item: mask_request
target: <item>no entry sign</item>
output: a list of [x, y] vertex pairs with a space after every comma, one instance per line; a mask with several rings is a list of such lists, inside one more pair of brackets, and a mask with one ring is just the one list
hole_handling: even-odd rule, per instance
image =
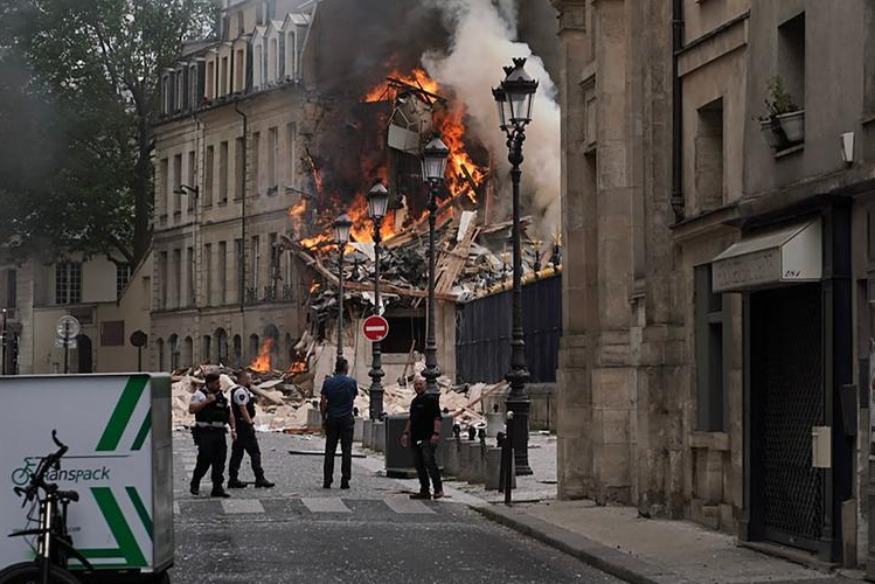
[[385, 339], [389, 331], [389, 325], [387, 321], [384, 317], [377, 315], [372, 315], [364, 320], [362, 327], [365, 337], [372, 342], [379, 342]]

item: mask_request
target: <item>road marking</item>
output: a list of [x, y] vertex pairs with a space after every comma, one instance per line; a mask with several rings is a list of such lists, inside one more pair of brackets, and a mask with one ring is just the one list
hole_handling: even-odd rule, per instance
[[225, 514], [253, 514], [264, 513], [265, 511], [259, 499], [232, 499], [222, 499], [221, 503]]
[[435, 514], [435, 511], [426, 506], [422, 501], [410, 499], [408, 495], [393, 495], [383, 499], [387, 506], [395, 512], [401, 514]]
[[301, 500], [311, 513], [351, 513], [351, 511], [343, 502], [339, 497], [321, 497], [319, 498], [302, 498]]

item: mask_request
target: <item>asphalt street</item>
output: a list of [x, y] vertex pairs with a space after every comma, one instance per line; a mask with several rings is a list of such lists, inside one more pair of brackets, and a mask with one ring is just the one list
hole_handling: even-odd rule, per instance
[[[319, 452], [322, 439], [259, 433], [267, 476], [278, 484], [275, 488], [232, 490], [232, 499], [210, 499], [208, 477], [201, 485], [201, 496], [194, 497], [187, 491], [196, 453], [189, 434], [181, 431], [174, 436], [174, 508], [176, 555], [170, 574], [173, 584], [287, 583], [294, 582], [466, 583], [505, 582], [548, 583], [573, 582], [614, 584], [622, 582], [564, 554], [488, 521], [462, 503], [447, 499], [437, 502], [410, 501], [407, 495], [408, 483], [380, 476], [369, 466], [354, 460], [352, 489], [339, 490], [339, 475], [332, 490], [321, 489], [321, 457], [288, 453], [292, 451]], [[246, 458], [241, 480], [253, 480]]]

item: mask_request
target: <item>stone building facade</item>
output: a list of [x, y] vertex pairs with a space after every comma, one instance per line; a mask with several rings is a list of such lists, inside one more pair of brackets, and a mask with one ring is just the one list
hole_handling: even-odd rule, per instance
[[562, 46], [563, 196], [567, 268], [563, 302], [587, 309], [566, 312], [558, 380], [559, 494], [563, 498], [591, 497], [601, 502], [637, 505], [642, 514], [689, 518], [752, 542], [779, 543], [804, 550], [821, 559], [853, 565], [864, 560], [868, 538], [870, 352], [873, 345], [871, 210], [875, 166], [872, 128], [875, 83], [871, 83], [875, 11], [868, 3], [773, 2], [669, 0], [641, 3], [616, 0], [554, 0]]

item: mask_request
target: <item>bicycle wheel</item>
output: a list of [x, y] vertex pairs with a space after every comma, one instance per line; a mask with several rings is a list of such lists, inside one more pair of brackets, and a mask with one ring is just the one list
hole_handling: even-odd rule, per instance
[[[1, 571], [0, 572], [0, 584], [40, 584], [40, 568], [36, 563], [30, 562], [26, 562], [13, 565]], [[49, 581], [50, 584], [81, 584], [79, 580], [66, 570], [55, 566], [50, 566]]]

